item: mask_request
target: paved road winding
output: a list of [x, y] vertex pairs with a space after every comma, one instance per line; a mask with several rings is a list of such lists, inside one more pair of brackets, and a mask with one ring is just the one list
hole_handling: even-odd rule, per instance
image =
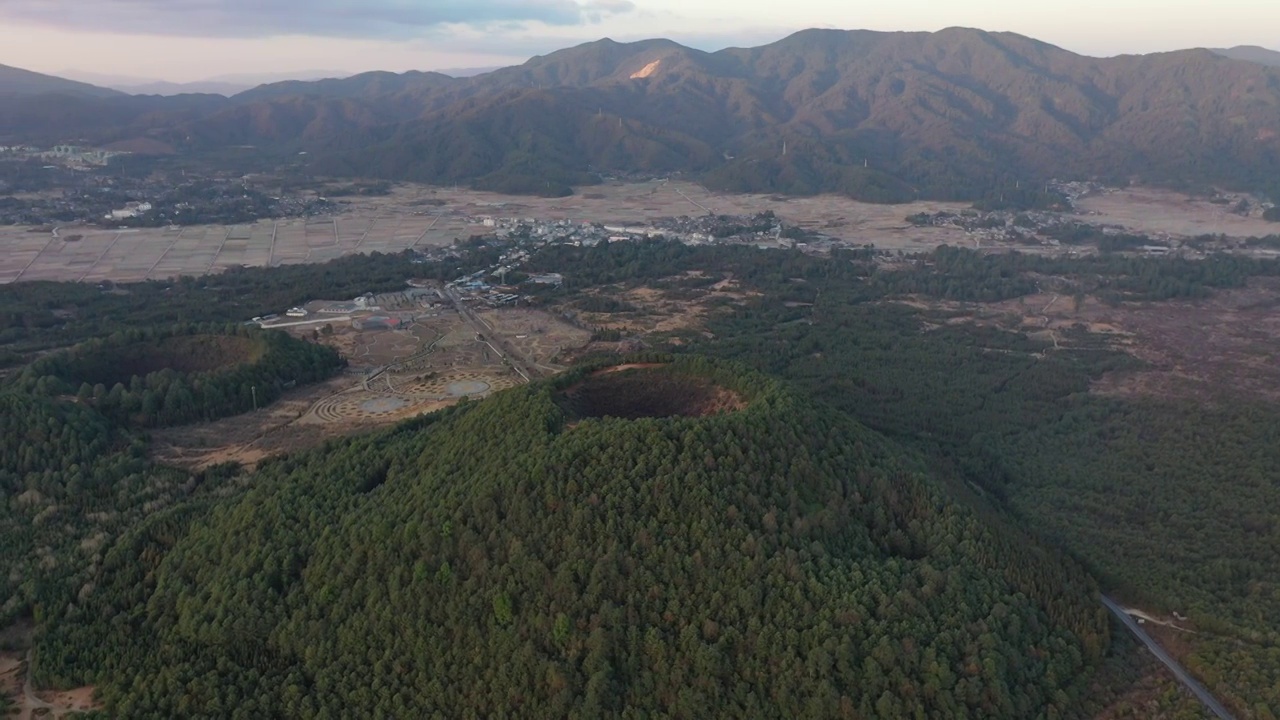
[[1234, 720], [1234, 716], [1219, 702], [1150, 636], [1141, 627], [1123, 608], [1108, 597], [1102, 596], [1102, 602], [1135, 636], [1139, 638], [1162, 663], [1169, 668], [1181, 683], [1185, 686], [1215, 715], [1222, 720]]

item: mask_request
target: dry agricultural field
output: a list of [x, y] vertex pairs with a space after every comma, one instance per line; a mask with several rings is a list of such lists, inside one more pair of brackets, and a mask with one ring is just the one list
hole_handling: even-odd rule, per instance
[[409, 215], [376, 217], [352, 214], [322, 218], [301, 218], [228, 226], [201, 226], [112, 230], [93, 228], [59, 228], [56, 238], [51, 232], [33, 232], [26, 228], [0, 228], [0, 283], [41, 280], [97, 281], [108, 280], [120, 282], [214, 273], [236, 266], [277, 266], [283, 264], [325, 261], [353, 253], [390, 252], [451, 243], [464, 223], [461, 219]]
[[[834, 195], [803, 197], [715, 193], [689, 181], [654, 181], [605, 184], [581, 189], [577, 195], [565, 198], [539, 198], [409, 184], [398, 184], [388, 197], [352, 199], [338, 215], [262, 222], [246, 225], [113, 230], [70, 226], [52, 232], [17, 226], [0, 228], [0, 284], [31, 280], [132, 281], [214, 273], [235, 266], [263, 266], [324, 261], [353, 253], [391, 252], [447, 245], [458, 239], [488, 232], [482, 217], [580, 221], [641, 227], [657, 218], [712, 213], [742, 215], [770, 210], [788, 222], [844, 240], [890, 250], [925, 251], [943, 244], [972, 245], [975, 241], [957, 227], [915, 227], [904, 219], [913, 213], [964, 210], [968, 204], [922, 201], [899, 205], [869, 204]], [[1209, 233], [1240, 237], [1267, 235], [1280, 230], [1276, 224], [1236, 215], [1218, 205], [1162, 190], [1138, 188], [1110, 192], [1081, 201], [1081, 221], [1122, 226], [1134, 232], [1185, 237]], [[1029, 246], [1024, 250], [1043, 251], [1040, 246]]]
[[711, 193], [691, 182], [618, 183], [586, 188], [573, 197], [548, 199], [408, 184], [398, 185], [390, 196], [351, 200], [344, 212], [332, 217], [297, 218], [229, 226], [203, 226], [114, 230], [75, 226], [59, 227], [55, 233], [24, 227], [0, 227], [0, 284], [31, 280], [130, 281], [212, 273], [236, 266], [275, 266], [288, 263], [321, 262], [352, 253], [391, 252], [442, 245], [486, 231], [480, 217], [559, 219], [640, 226], [656, 218], [704, 214], [749, 214], [771, 209], [789, 221], [839, 237], [862, 238], [887, 248], [926, 249], [945, 242], [965, 242], [962, 232], [939, 229], [920, 230], [903, 220], [911, 213], [963, 208], [957, 204], [925, 202], [897, 206], [866, 204], [835, 196], [796, 198]]

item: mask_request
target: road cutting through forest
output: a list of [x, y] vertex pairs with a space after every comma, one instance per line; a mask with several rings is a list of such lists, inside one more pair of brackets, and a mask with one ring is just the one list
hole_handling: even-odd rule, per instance
[[1175, 659], [1166, 652], [1134, 619], [1128, 610], [1106, 596], [1101, 597], [1103, 604], [1166, 666], [1170, 669], [1177, 679], [1186, 687], [1215, 715], [1222, 720], [1234, 720], [1234, 716], [1200, 683]]

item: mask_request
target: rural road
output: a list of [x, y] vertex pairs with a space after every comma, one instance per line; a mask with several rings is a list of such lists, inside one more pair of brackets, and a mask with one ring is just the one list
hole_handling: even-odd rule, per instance
[[1222, 720], [1235, 720], [1230, 712], [1210, 694], [1208, 690], [1196, 680], [1152, 638], [1137, 623], [1122, 607], [1106, 596], [1102, 596], [1102, 602], [1134, 635], [1140, 639], [1161, 662], [1170, 669], [1180, 682], [1185, 686], [1215, 715]]
[[477, 334], [483, 334], [485, 343], [499, 355], [507, 360], [515, 371], [523, 377], [526, 382], [530, 382], [540, 375], [539, 371], [527, 363], [522, 356], [515, 352], [496, 331], [476, 315], [470, 308], [466, 306], [460, 294], [454, 288], [446, 288], [446, 294], [453, 303], [463, 319], [469, 323]]

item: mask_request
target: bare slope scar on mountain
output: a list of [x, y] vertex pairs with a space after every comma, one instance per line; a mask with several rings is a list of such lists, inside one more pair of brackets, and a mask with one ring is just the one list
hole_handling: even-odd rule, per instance
[[640, 70], [630, 75], [630, 79], [640, 79], [647, 78], [654, 74], [661, 64], [661, 60], [655, 60]]

